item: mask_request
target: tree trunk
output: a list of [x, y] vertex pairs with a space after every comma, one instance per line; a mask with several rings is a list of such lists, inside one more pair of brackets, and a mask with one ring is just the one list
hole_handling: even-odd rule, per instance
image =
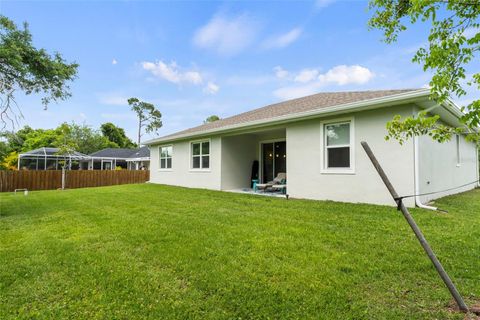
[[141, 131], [142, 121], [140, 118], [139, 120], [138, 133], [138, 137], [137, 141], [138, 147], [140, 147], [141, 137]]

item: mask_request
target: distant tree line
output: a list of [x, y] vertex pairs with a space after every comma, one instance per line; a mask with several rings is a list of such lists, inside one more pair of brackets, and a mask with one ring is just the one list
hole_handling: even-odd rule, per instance
[[16, 169], [17, 164], [18, 154], [28, 151], [43, 147], [55, 147], [64, 150], [74, 150], [85, 154], [89, 154], [105, 148], [134, 148], [138, 146], [127, 137], [123, 128], [118, 127], [111, 123], [105, 123], [100, 126], [100, 129], [95, 129], [85, 124], [68, 123], [64, 122], [55, 129], [36, 129], [26, 126], [16, 132], [4, 132], [0, 133], [0, 169]]

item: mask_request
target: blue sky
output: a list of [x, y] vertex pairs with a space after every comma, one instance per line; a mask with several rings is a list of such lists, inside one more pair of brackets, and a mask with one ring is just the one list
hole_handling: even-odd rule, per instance
[[[369, 14], [366, 1], [344, 1], [320, 0], [316, 1], [194, 1], [167, 2], [163, 1], [103, 1], [99, 2], [53, 1], [0, 1], [0, 12], [18, 23], [28, 21], [36, 46], [46, 48], [49, 52], [60, 51], [68, 61], [75, 61], [80, 64], [78, 77], [72, 85], [72, 98], [49, 106], [45, 112], [38, 97], [32, 96], [18, 98], [26, 118], [21, 122], [36, 128], [52, 128], [65, 121], [83, 122], [96, 128], [103, 122], [112, 122], [126, 129], [128, 136], [135, 138], [136, 121], [126, 102], [129, 97], [136, 97], [155, 104], [162, 113], [164, 126], [157, 133], [162, 135], [201, 124], [206, 117], [213, 114], [225, 117], [275, 102], [323, 91], [340, 91], [422, 87], [428, 84], [429, 75], [423, 72], [421, 66], [410, 62], [414, 52], [425, 43], [428, 28], [424, 24], [413, 27], [401, 35], [397, 43], [390, 45], [381, 42], [381, 32], [367, 29]], [[478, 92], [461, 98], [458, 102], [463, 103], [478, 96]]]

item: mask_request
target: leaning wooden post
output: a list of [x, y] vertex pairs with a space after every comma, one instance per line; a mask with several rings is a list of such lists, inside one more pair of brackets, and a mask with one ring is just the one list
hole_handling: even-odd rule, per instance
[[438, 273], [452, 295], [461, 311], [466, 312], [470, 312], [462, 297], [429, 245], [427, 241], [403, 202], [401, 196], [400, 198], [374, 155], [367, 142], [363, 141], [361, 144], [371, 161], [393, 198], [397, 204], [397, 208], [401, 211], [417, 238], [433, 264]]

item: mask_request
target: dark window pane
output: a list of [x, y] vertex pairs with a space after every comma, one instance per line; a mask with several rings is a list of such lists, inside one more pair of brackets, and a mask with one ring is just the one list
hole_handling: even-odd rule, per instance
[[160, 159], [160, 168], [165, 168], [165, 159]]
[[202, 145], [202, 153], [203, 155], [208, 154], [209, 154], [209, 142], [203, 142]]
[[274, 167], [275, 169], [274, 176], [275, 178], [278, 174], [279, 173], [286, 173], [286, 142], [276, 142], [275, 145], [275, 150]]
[[262, 182], [265, 183], [273, 180], [273, 172], [274, 162], [273, 158], [274, 148], [274, 144], [272, 143], [264, 143], [266, 144], [262, 144], [262, 151], [263, 163], [262, 174], [263, 172]]
[[195, 155], [200, 155], [200, 143], [196, 143], [192, 144], [192, 154]]
[[200, 168], [200, 157], [193, 157], [192, 168], [196, 169]]
[[343, 147], [341, 148], [331, 148], [327, 149], [328, 155], [328, 168], [349, 168], [350, 166], [350, 148], [348, 147]]
[[167, 168], [170, 168], [168, 169], [172, 168], [172, 159], [171, 158], [167, 158]]
[[209, 156], [202, 156], [202, 168], [209, 168]]

